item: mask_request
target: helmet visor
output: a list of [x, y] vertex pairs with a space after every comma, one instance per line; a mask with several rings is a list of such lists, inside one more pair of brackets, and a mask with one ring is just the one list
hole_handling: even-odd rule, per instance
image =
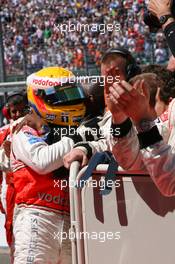
[[81, 85], [76, 83], [65, 83], [67, 84], [51, 87], [44, 89], [44, 92], [42, 92], [42, 98], [45, 102], [46, 104], [51, 105], [56, 105], [54, 106], [65, 104], [63, 105], [79, 103], [81, 100], [81, 102], [85, 100], [85, 95], [83, 89]]

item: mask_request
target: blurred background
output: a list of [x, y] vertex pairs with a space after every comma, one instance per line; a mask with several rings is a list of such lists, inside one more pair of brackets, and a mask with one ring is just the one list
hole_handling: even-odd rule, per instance
[[[146, 64], [153, 62], [161, 64], [165, 64], [168, 60], [169, 54], [164, 36], [161, 32], [150, 35], [149, 28], [143, 23], [143, 14], [148, 1], [140, 0], [111, 0], [101, 1], [91, 0], [87, 1], [79, 0], [65, 0], [61, 1], [57, 0], [8, 0], [10, 1], [1, 0], [0, 14], [1, 20], [0, 33], [0, 42], [1, 64], [0, 62], [1, 81], [19, 81], [24, 80], [27, 75], [44, 67], [56, 65], [66, 67], [72, 70], [79, 75], [93, 75], [98, 73], [101, 55], [104, 52], [110, 47], [114, 47], [119, 44], [128, 47], [139, 63]], [[84, 24], [120, 24], [120, 31], [106, 31], [104, 35], [99, 31], [88, 31], [62, 32], [58, 30], [59, 25], [70, 23], [76, 25], [79, 23]]]

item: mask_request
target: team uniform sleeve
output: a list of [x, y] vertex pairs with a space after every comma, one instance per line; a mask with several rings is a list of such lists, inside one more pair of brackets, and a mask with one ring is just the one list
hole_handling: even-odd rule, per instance
[[[163, 137], [164, 142], [168, 142], [168, 139], [170, 132], [167, 122], [162, 122], [160, 123], [154, 122], [156, 126], [155, 127], [151, 133], [145, 133], [144, 139], [146, 139], [142, 142], [143, 143], [139, 142], [139, 138], [137, 130], [133, 125], [129, 132], [128, 132], [126, 136], [123, 137], [118, 139], [118, 140], [113, 148], [113, 153], [116, 159], [119, 163], [122, 168], [126, 170], [136, 170], [143, 171], [147, 173], [147, 169], [143, 161], [142, 152], [140, 151], [141, 145], [146, 144], [148, 142], [145, 142], [146, 141], [153, 140], [152, 142], [149, 142], [150, 145], [154, 143], [154, 139], [153, 139], [155, 133], [156, 140], [156, 142], [162, 140]], [[156, 134], [154, 131], [155, 128], [156, 132]]]
[[[154, 130], [154, 135], [150, 130], [147, 134], [147, 139], [145, 139], [146, 144], [142, 148], [142, 142], [144, 141], [143, 136], [140, 143], [141, 146], [142, 158], [148, 172], [154, 182], [162, 194], [166, 196], [174, 196], [175, 194], [175, 154], [172, 149], [170, 145], [166, 144], [161, 138], [158, 131]], [[156, 142], [154, 144], [150, 144], [148, 141], [148, 133], [150, 133], [150, 138], [153, 137]]]
[[116, 126], [112, 124], [112, 115], [108, 112], [101, 122], [100, 122], [99, 126], [101, 130], [101, 137], [95, 140], [91, 141], [81, 142], [74, 145], [74, 148], [78, 148], [82, 150], [87, 156], [89, 158], [97, 152], [110, 151], [112, 152], [115, 158], [123, 169], [141, 170], [145, 167], [141, 158], [141, 154], [139, 146], [139, 142], [137, 136], [136, 130], [134, 129], [132, 124], [130, 120], [126, 120], [122, 126]]
[[30, 167], [35, 171], [40, 174], [45, 174], [53, 171], [63, 166], [63, 158], [65, 154], [66, 154], [73, 148], [74, 142], [71, 138], [65, 137], [64, 137], [58, 142], [51, 145], [47, 145], [47, 144], [44, 140], [44, 139], [30, 132], [25, 131], [21, 131], [18, 133], [13, 135], [12, 146], [13, 156], [14, 154], [15, 159], [21, 161], [26, 165]]
[[142, 156], [140, 150], [139, 141], [137, 136], [137, 132], [133, 126], [132, 127], [131, 129], [125, 137], [119, 138], [118, 139], [113, 147], [112, 152], [115, 158], [118, 162], [121, 167], [126, 170], [135, 170], [144, 171], [145, 173], [145, 168], [144, 164], [142, 160]]
[[169, 137], [168, 142], [166, 145], [165, 141], [161, 141], [161, 140], [157, 133], [155, 131], [155, 138], [156, 136], [158, 142], [152, 145], [149, 144], [149, 141], [147, 146], [141, 150], [142, 154], [143, 161], [150, 175], [160, 191], [163, 195], [168, 196], [174, 196], [175, 194], [175, 99], [170, 103], [169, 107], [168, 116], [168, 123]]
[[3, 147], [0, 147], [0, 170], [2, 171], [6, 171], [4, 172], [10, 171], [10, 162], [9, 158], [5, 155], [5, 152]]
[[[116, 141], [112, 135], [111, 132], [111, 124], [112, 120], [110, 111], [108, 112], [104, 115], [103, 119], [94, 126], [93, 125], [89, 127], [83, 127], [81, 126], [78, 131], [81, 135], [84, 140], [84, 141], [75, 144], [73, 148], [78, 148], [85, 152], [85, 153], [88, 157], [89, 158], [97, 152], [110, 151], [112, 151], [112, 148]], [[87, 133], [87, 131], [90, 132], [88, 137], [84, 137]]]

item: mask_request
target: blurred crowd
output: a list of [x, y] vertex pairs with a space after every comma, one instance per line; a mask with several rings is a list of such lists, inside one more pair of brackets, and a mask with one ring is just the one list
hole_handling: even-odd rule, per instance
[[[6, 69], [8, 74], [13, 73], [18, 74], [24, 70], [25, 65], [27, 65], [27, 72], [30, 73], [47, 66], [56, 65], [66, 67], [72, 70], [81, 69], [85, 67], [85, 55], [89, 54], [99, 66], [101, 55], [108, 48], [120, 44], [129, 48], [133, 55], [137, 54], [137, 60], [141, 63], [149, 63], [154, 57], [155, 63], [164, 64], [168, 58], [168, 51], [164, 36], [161, 32], [157, 33], [154, 37], [154, 47], [152, 44], [152, 39], [150, 38], [149, 29], [143, 22], [143, 14], [148, 0], [107, 0], [103, 1], [89, 0], [60, 0], [1, 0], [1, 19], [2, 23], [5, 58]], [[76, 25], [77, 23], [86, 24], [95, 24], [100, 25], [115, 24], [119, 23], [121, 30], [105, 31], [104, 35], [100, 30], [61, 32], [58, 27], [62, 24], [67, 24], [69, 23]]]

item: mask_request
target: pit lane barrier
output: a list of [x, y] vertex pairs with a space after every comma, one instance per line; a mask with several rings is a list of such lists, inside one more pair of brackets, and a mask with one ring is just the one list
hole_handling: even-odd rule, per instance
[[[121, 183], [117, 187], [114, 185], [111, 192], [107, 195], [102, 195], [99, 184], [94, 185], [95, 181], [98, 182], [104, 178], [109, 165], [100, 164], [96, 168], [87, 183], [81, 188], [74, 187], [70, 189], [71, 231], [77, 234], [83, 233], [91, 235], [85, 239], [76, 237], [71, 239], [72, 247], [72, 264], [107, 264], [105, 263], [115, 264], [173, 264], [175, 257], [175, 197], [166, 197], [161, 194], [151, 179], [148, 175], [138, 171], [123, 171], [120, 167], [116, 174], [116, 181]], [[87, 166], [80, 170], [80, 166], [79, 162], [73, 162], [70, 169], [70, 181], [80, 182], [83, 177], [86, 170]], [[111, 236], [120, 231], [120, 238], [116, 239]], [[99, 234], [103, 234], [103, 240], [98, 234], [95, 239], [93, 233]], [[110, 234], [109, 236], [106, 235], [104, 240], [104, 234]]]

